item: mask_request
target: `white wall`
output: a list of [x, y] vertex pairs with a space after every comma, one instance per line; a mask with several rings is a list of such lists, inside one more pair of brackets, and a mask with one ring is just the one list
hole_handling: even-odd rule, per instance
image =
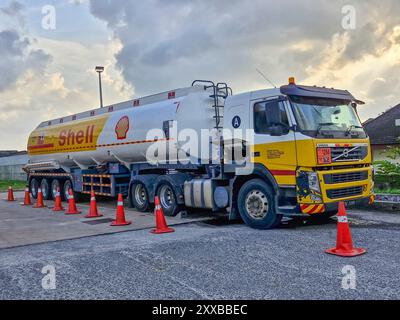
[[19, 180], [23, 181], [27, 179], [26, 173], [21, 169], [28, 161], [28, 156], [25, 154], [21, 155], [18, 155], [6, 157], [0, 157], [0, 180]]

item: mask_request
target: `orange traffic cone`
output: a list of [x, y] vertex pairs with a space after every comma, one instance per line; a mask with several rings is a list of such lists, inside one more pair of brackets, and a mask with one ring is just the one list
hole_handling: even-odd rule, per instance
[[150, 232], [155, 234], [170, 233], [176, 231], [173, 229], [168, 227], [166, 221], [158, 196], [156, 196], [155, 199], [155, 205], [156, 225], [156, 229], [151, 230]]
[[43, 196], [41, 188], [39, 188], [38, 191], [37, 197], [37, 201], [35, 206], [32, 207], [34, 208], [45, 208], [46, 206], [44, 205]]
[[95, 195], [95, 193], [92, 189], [91, 193], [90, 206], [89, 214], [84, 217], [87, 218], [94, 218], [101, 217], [104, 215], [99, 214], [98, 210]]
[[30, 196], [29, 188], [27, 186], [25, 190], [25, 195], [23, 204], [21, 205], [25, 206], [28, 206], [32, 205], [32, 204]]
[[79, 214], [82, 212], [80, 211], [78, 211], [75, 201], [72, 189], [69, 189], [68, 194], [69, 194], [68, 199], [69, 197], [69, 207], [67, 212], [65, 212], [66, 215], [70, 215]]
[[53, 209], [54, 212], [64, 211], [66, 210], [62, 207], [61, 194], [60, 196], [60, 191], [58, 188], [55, 196], [55, 205]]
[[338, 218], [337, 231], [337, 238], [336, 247], [328, 249], [324, 252], [331, 254], [346, 257], [351, 257], [360, 255], [365, 253], [367, 251], [362, 248], [354, 248], [353, 245], [350, 230], [346, 213], [345, 205], [343, 202], [339, 202]]
[[125, 219], [125, 215], [123, 202], [123, 198], [121, 193], [119, 194], [118, 195], [118, 200], [116, 214], [116, 220], [114, 220], [111, 224], [111, 226], [121, 226], [130, 225], [131, 223], [131, 221], [126, 221]]
[[13, 195], [13, 190], [12, 186], [9, 186], [8, 189], [8, 194], [7, 201], [11, 202], [14, 201], [15, 201], [14, 194]]

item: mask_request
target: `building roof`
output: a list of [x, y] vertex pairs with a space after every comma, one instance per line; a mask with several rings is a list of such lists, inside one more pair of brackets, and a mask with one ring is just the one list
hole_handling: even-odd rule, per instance
[[369, 119], [363, 124], [366, 131], [370, 138], [371, 144], [376, 145], [385, 144], [400, 144], [400, 127], [398, 124], [396, 127], [396, 120], [400, 121], [400, 103], [385, 112], [374, 119]]
[[16, 155], [20, 155], [27, 154], [27, 152], [25, 151], [9, 150], [0, 150], [0, 158], [3, 157], [7, 157]]

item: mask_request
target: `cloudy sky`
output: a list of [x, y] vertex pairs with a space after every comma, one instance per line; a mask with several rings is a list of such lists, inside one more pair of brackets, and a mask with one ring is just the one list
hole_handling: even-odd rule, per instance
[[[348, 89], [358, 98], [368, 103], [359, 110], [362, 120], [373, 117], [400, 102], [398, 94], [400, 90], [400, 0], [365, 0], [242, 0], [148, 0], [144, 1], [128, 0], [0, 0], [0, 149], [25, 149], [28, 133], [42, 121], [98, 106], [98, 85], [94, 66], [100, 64], [106, 67], [104, 75], [104, 98], [106, 105], [144, 95], [189, 85], [194, 78], [228, 82], [236, 92], [240, 92], [268, 87], [268, 83], [256, 72], [257, 68], [277, 85], [285, 84], [289, 76], [295, 76], [298, 83]], [[55, 9], [55, 28], [50, 28], [48, 12], [48, 4]], [[344, 5], [351, 5], [355, 12], [355, 20], [348, 20], [348, 11]]]

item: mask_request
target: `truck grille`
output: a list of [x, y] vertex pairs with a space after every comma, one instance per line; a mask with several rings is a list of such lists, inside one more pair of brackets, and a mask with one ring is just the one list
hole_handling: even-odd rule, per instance
[[357, 187], [352, 187], [336, 189], [327, 190], [327, 194], [328, 198], [332, 199], [336, 199], [349, 197], [362, 195], [363, 189], [363, 187], [361, 186], [355, 186]]
[[366, 146], [359, 146], [357, 147], [332, 147], [331, 150], [332, 162], [345, 162], [362, 160], [363, 159], [367, 156], [368, 152], [368, 147]]
[[325, 174], [324, 176], [324, 180], [326, 184], [334, 184], [350, 182], [355, 182], [360, 181], [367, 180], [368, 176], [368, 171], [359, 171], [357, 172], [349, 172], [343, 173], [329, 174]]

